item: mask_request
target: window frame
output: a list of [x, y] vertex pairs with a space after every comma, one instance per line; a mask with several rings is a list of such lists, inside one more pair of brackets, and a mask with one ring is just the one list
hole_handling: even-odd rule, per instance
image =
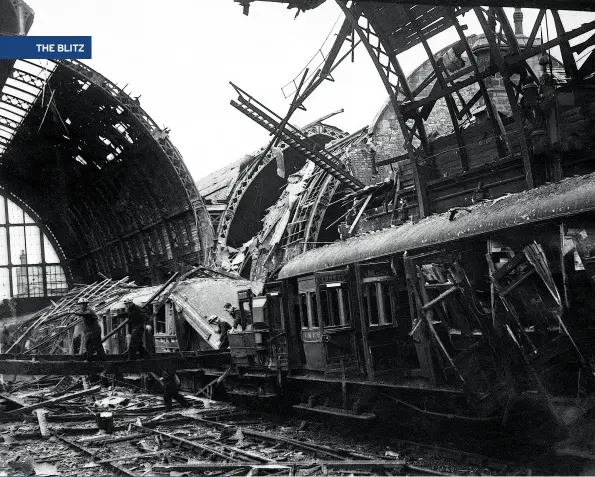
[[[377, 276], [364, 278], [362, 281], [362, 298], [366, 298], [366, 302], [362, 304], [367, 325], [371, 329], [376, 329], [384, 327], [398, 327], [398, 318], [395, 313], [397, 309], [397, 301], [393, 284], [393, 277], [388, 276]], [[369, 298], [371, 293], [367, 293], [373, 286], [375, 293], [377, 316], [377, 323], [372, 323], [372, 304]], [[388, 293], [390, 308], [387, 314], [385, 295], [383, 286], [388, 287]], [[390, 319], [387, 318], [390, 314]]]

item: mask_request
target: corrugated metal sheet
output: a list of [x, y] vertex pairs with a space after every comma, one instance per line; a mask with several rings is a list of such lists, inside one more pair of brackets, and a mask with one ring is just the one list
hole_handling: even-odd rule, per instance
[[571, 178], [555, 184], [550, 184], [534, 189], [488, 201], [458, 212], [454, 220], [449, 222], [449, 213], [439, 214], [428, 217], [416, 224], [409, 223], [356, 237], [313, 250], [297, 257], [286, 264], [279, 273], [279, 278], [288, 278], [376, 258], [400, 252], [422, 248], [519, 226], [595, 210], [595, 173], [583, 176]]

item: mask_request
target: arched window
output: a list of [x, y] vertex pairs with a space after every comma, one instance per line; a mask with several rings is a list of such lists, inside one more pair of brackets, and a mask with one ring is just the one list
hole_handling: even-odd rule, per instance
[[59, 255], [48, 237], [28, 212], [11, 198], [0, 194], [0, 299], [12, 297], [22, 298], [31, 297], [49, 297], [63, 295], [68, 291], [68, 282]]

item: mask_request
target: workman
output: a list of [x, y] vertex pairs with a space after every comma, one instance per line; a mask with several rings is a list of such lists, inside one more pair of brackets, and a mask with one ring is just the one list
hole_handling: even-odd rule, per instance
[[238, 331], [242, 331], [241, 321], [241, 317], [239, 309], [230, 303], [226, 303], [224, 306], [224, 310], [231, 316], [233, 320], [233, 324], [232, 326], [233, 330]]
[[80, 298], [78, 302], [80, 309], [74, 314], [82, 316], [85, 329], [85, 334], [86, 338], [85, 345], [87, 360], [97, 354], [101, 360], [106, 360], [106, 354], [102, 342], [102, 334], [98, 316], [95, 312], [89, 305], [89, 300], [86, 298]]
[[172, 409], [172, 398], [176, 400], [183, 408], [188, 408], [190, 405], [183, 395], [181, 395], [178, 388], [181, 382], [175, 372], [171, 372], [164, 370], [161, 378], [164, 388], [163, 398], [166, 412], [170, 412]]
[[229, 341], [228, 334], [232, 327], [228, 322], [219, 319], [217, 323], [218, 325], [218, 332], [220, 335], [220, 349], [229, 349]]
[[148, 353], [143, 344], [143, 339], [145, 327], [150, 321], [150, 317], [142, 308], [135, 304], [131, 298], [127, 298], [124, 302], [126, 309], [125, 315], [127, 315], [131, 329], [131, 336], [128, 351], [128, 360], [137, 359], [137, 354], [141, 358], [147, 357]]

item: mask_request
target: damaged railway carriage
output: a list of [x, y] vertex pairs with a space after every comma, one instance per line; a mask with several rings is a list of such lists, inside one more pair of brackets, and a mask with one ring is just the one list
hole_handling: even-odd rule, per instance
[[[362, 235], [311, 250], [287, 263], [259, 296], [250, 297], [248, 290], [238, 293], [244, 321], [252, 319], [252, 330], [230, 335], [231, 357], [246, 385], [260, 383], [252, 395], [266, 398], [276, 396], [270, 390], [280, 383], [296, 409], [371, 420], [389, 408], [483, 420], [506, 421], [522, 408], [535, 410], [559, 424], [571, 424], [588, 412], [595, 402], [593, 305], [595, 228], [595, 173], [490, 200], [460, 209]], [[250, 394], [235, 384], [232, 393]]]

